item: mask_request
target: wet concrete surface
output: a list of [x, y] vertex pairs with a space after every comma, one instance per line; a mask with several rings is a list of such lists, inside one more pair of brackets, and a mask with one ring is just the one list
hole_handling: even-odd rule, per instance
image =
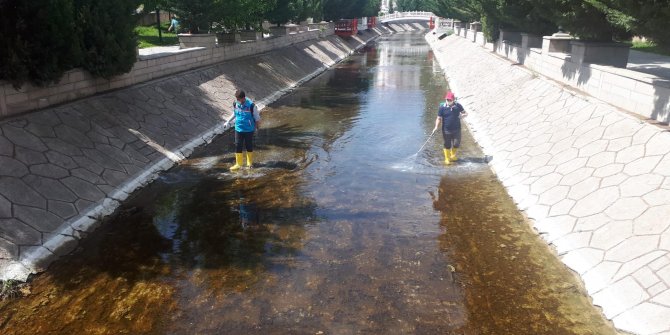
[[418, 153], [434, 124], [435, 112], [447, 86], [421, 34], [398, 34], [384, 38], [263, 110], [263, 128], [257, 133], [256, 167], [236, 173], [227, 172], [232, 162], [232, 134], [223, 135], [135, 195], [108, 222], [89, 236], [76, 254], [52, 265], [48, 272], [33, 279], [29, 296], [0, 303], [0, 333], [6, 334], [476, 334], [616, 334], [612, 327], [590, 303], [579, 283], [525, 221], [485, 163], [485, 159], [466, 131], [459, 163], [446, 167], [442, 164], [441, 139], [435, 137]]

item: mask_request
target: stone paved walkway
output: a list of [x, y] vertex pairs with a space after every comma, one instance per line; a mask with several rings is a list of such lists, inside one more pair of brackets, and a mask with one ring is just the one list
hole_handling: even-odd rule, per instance
[[629, 59], [627, 69], [654, 75], [666, 79], [670, 79], [670, 56], [666, 56], [633, 50], [630, 50]]
[[491, 165], [519, 207], [526, 212], [540, 234], [555, 247], [564, 263], [580, 275], [595, 305], [601, 306], [606, 317], [612, 320], [617, 328], [637, 334], [670, 334], [670, 132], [627, 115], [608, 105], [565, 89], [524, 69], [519, 68], [460, 37], [451, 36], [441, 40], [430, 40], [452, 88], [470, 114], [466, 120], [485, 152], [493, 157]]
[[154, 47], [139, 49], [139, 59], [143, 60], [146, 59], [158, 58], [163, 56], [177, 54], [181, 53], [188, 52], [194, 49], [204, 49], [202, 48], [198, 48], [180, 49], [179, 45], [172, 46], [164, 46]]

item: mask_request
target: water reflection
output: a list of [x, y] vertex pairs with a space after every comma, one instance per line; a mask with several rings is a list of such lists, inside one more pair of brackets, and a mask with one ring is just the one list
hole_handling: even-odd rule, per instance
[[248, 200], [243, 197], [239, 198], [239, 205], [238, 209], [239, 217], [240, 224], [243, 230], [251, 228], [259, 227], [260, 223], [259, 218], [258, 211], [255, 203]]

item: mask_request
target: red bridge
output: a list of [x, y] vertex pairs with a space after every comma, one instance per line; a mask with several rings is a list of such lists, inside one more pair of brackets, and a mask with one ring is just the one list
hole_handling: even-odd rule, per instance
[[[351, 36], [356, 35], [359, 29], [359, 18], [354, 18], [352, 19], [344, 19], [340, 20], [335, 23], [335, 34], [339, 36]], [[367, 29], [371, 29], [377, 26], [377, 17], [362, 18], [367, 20]], [[364, 28], [365, 28], [365, 23], [362, 22]]]

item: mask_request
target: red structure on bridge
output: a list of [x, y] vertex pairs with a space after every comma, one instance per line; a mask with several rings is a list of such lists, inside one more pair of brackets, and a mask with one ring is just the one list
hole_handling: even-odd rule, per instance
[[357, 34], [358, 30], [358, 18], [352, 19], [345, 19], [335, 22], [335, 34], [339, 36], [352, 36]]
[[367, 25], [369, 30], [370, 29], [375, 28], [377, 25], [377, 17], [368, 17]]
[[[335, 34], [339, 36], [351, 36], [356, 35], [359, 29], [358, 18], [352, 19], [344, 19], [340, 20], [335, 23]], [[367, 17], [367, 29], [371, 29], [377, 27], [378, 23], [377, 17]], [[362, 24], [361, 29], [364, 29], [366, 23], [362, 21], [361, 24]]]
[[429, 25], [429, 29], [433, 30], [435, 27], [435, 18], [431, 16], [430, 18]]

